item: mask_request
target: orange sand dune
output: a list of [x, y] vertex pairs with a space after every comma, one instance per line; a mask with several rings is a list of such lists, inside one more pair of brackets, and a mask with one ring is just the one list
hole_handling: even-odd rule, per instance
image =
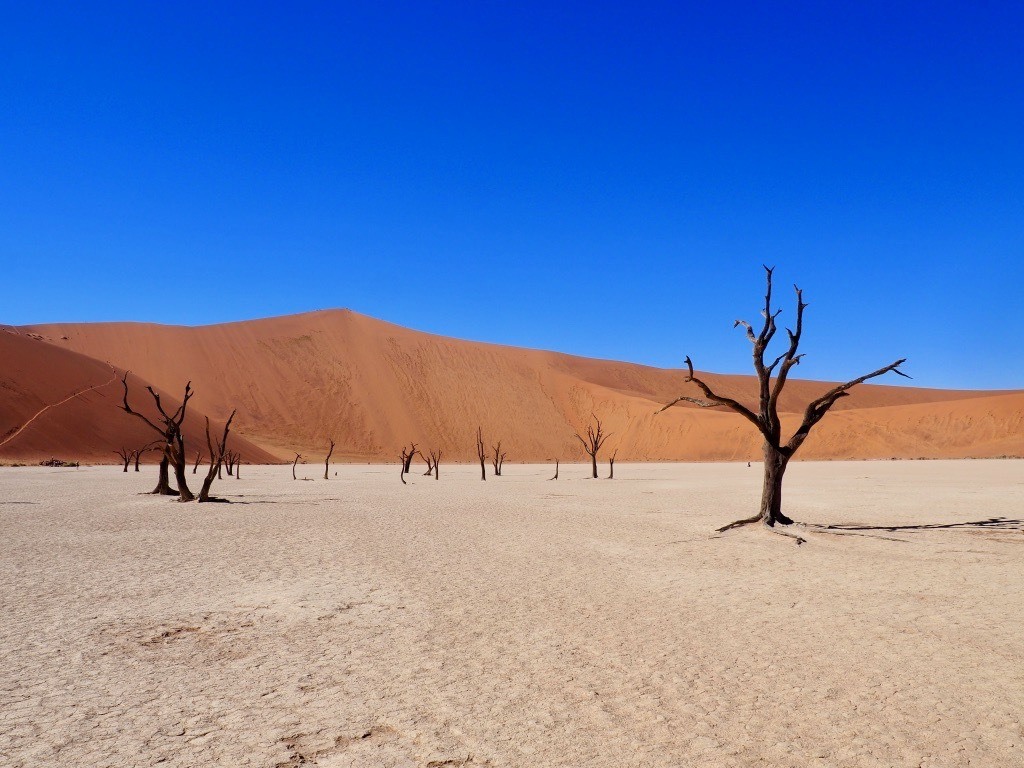
[[[406, 329], [343, 309], [195, 328], [133, 323], [57, 324], [22, 328], [52, 343], [128, 369], [172, 393], [189, 377], [194, 381], [196, 409], [224, 419], [233, 407], [239, 408], [239, 433], [283, 459], [298, 451], [310, 456], [322, 455], [329, 436], [338, 442], [336, 457], [365, 460], [394, 459], [403, 443], [442, 448], [446, 460], [472, 459], [476, 426], [482, 425], [488, 444], [500, 437], [514, 462], [581, 458], [573, 433], [593, 412], [602, 416], [613, 433], [607, 448], [618, 447], [620, 460], [719, 460], [758, 458], [759, 442], [751, 427], [738, 416], [682, 405], [656, 416], [659, 405], [688, 390], [682, 372], [445, 338]], [[1024, 392], [968, 392], [871, 385], [860, 387], [817, 427], [800, 455], [806, 458], [961, 457], [1024, 454]], [[799, 412], [808, 400], [828, 389], [829, 383], [791, 380], [781, 401], [782, 411]], [[752, 376], [706, 375], [720, 392], [748, 401], [755, 388]]]
[[[68, 461], [105, 462], [117, 461], [114, 451], [121, 448], [139, 449], [158, 436], [138, 420], [117, 409], [122, 397], [121, 370], [101, 361], [51, 345], [32, 337], [0, 330], [0, 359], [4, 360], [0, 374], [0, 458], [37, 461], [54, 457]], [[205, 423], [203, 415], [190, 404], [185, 424], [186, 445], [191, 455], [194, 449], [205, 448]], [[132, 407], [152, 418], [156, 415], [150, 395], [144, 390], [146, 382], [131, 374], [129, 378]], [[265, 463], [274, 459], [271, 455], [237, 435], [228, 442], [232, 448], [241, 452], [247, 463]], [[176, 390], [158, 388], [166, 407], [177, 408], [183, 383]], [[156, 461], [157, 453], [144, 454], [144, 461]]]

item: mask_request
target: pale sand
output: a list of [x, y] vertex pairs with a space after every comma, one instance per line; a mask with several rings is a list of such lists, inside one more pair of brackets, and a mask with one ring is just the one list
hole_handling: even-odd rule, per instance
[[[618, 465], [616, 481], [583, 481], [584, 467], [563, 465], [559, 482], [548, 482], [549, 467], [508, 465], [505, 477], [479, 482], [478, 468], [443, 466], [440, 482], [414, 473], [402, 487], [396, 466], [339, 467], [330, 481], [292, 482], [290, 466], [252, 468], [213, 487], [246, 504], [197, 506], [135, 494], [153, 485], [153, 470], [125, 475], [115, 468], [0, 469], [0, 649], [0, 764], [7, 766], [285, 766], [1024, 766], [1024, 462], [1020, 461], [797, 463], [787, 478], [787, 511], [802, 521], [879, 524], [959, 523], [1000, 516], [1019, 521], [1006, 529], [869, 530], [843, 536], [812, 533], [804, 547], [756, 528], [712, 538], [710, 530], [755, 508], [760, 481], [758, 465]], [[300, 474], [316, 479], [323, 469], [309, 464]]]

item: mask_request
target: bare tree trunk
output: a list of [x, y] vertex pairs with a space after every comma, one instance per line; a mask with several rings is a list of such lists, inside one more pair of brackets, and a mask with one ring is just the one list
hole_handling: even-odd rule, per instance
[[301, 454], [296, 453], [292, 468], [293, 480], [297, 480], [296, 471], [296, 466], [298, 462], [301, 458]]
[[335, 441], [332, 439], [330, 439], [330, 448], [325, 460], [325, 466], [324, 479], [327, 480], [329, 479], [329, 462], [334, 450], [335, 446]]
[[482, 435], [482, 428], [478, 427], [477, 438], [477, 451], [481, 469], [481, 479], [485, 481], [486, 479], [486, 452]]
[[165, 449], [159, 465], [158, 472], [158, 484], [150, 494], [157, 495], [161, 495], [174, 496], [178, 495], [178, 491], [170, 487], [169, 482], [169, 458]]
[[117, 451], [114, 451], [121, 459], [123, 463], [123, 472], [126, 473], [129, 471], [129, 467], [133, 453], [124, 448]]
[[403, 485], [408, 483], [405, 481], [404, 477], [407, 471], [408, 459], [404, 447], [400, 456], [400, 479]]
[[760, 520], [766, 525], [773, 526], [777, 523], [785, 525], [791, 524], [793, 521], [781, 511], [783, 478], [788, 465], [788, 459], [782, 453], [766, 442], [763, 447], [764, 455], [764, 481], [759, 516]]
[[134, 458], [134, 472], [140, 472], [140, 466], [139, 466], [142, 450], [142, 449], [135, 451]]
[[559, 476], [559, 461], [560, 460], [556, 459], [556, 468], [554, 476], [549, 480], [557, 480]]
[[614, 464], [617, 454], [617, 448], [613, 453], [609, 459], [609, 474], [608, 479], [614, 479]]
[[175, 449], [171, 451], [171, 459], [179, 492], [179, 501], [184, 502], [194, 501], [195, 497], [188, 487], [186, 476], [186, 462], [184, 450], [183, 436], [179, 430], [174, 434]]
[[192, 472], [194, 475], [197, 474], [197, 470], [200, 463], [203, 455], [201, 451], [197, 451], [196, 457], [193, 468]]
[[236, 480], [240, 478], [240, 474], [241, 458], [240, 454], [236, 455], [235, 476]]
[[403, 470], [403, 473], [409, 473], [411, 469], [411, 463], [417, 451], [417, 445], [413, 442], [409, 451], [405, 455]]

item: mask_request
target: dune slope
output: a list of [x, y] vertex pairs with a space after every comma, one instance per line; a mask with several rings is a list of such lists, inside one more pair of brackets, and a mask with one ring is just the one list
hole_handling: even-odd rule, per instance
[[[659, 405], [688, 390], [679, 371], [452, 339], [410, 330], [341, 309], [283, 317], [200, 327], [183, 327], [136, 323], [54, 324], [19, 329], [98, 360], [110, 360], [173, 393], [187, 377], [194, 381], [196, 409], [220, 418], [239, 408], [238, 431], [279, 458], [290, 458], [296, 450], [310, 457], [322, 455], [329, 437], [338, 441], [337, 458], [355, 460], [392, 460], [408, 442], [442, 449], [446, 460], [472, 459], [475, 429], [482, 425], [489, 446], [500, 438], [512, 461], [573, 460], [583, 456], [573, 435], [596, 412], [615, 434], [607, 444], [623, 460], [739, 460], [759, 457], [759, 439], [748, 424], [736, 415], [682, 405], [656, 416]], [[1024, 453], [1024, 392], [963, 392], [865, 384], [840, 403], [817, 428], [799, 455], [804, 458], [855, 458], [992, 456]], [[829, 383], [791, 380], [781, 401], [781, 410], [798, 414], [806, 402], [829, 388]], [[756, 387], [752, 377], [706, 374], [710, 382], [723, 393], [748, 402]]]

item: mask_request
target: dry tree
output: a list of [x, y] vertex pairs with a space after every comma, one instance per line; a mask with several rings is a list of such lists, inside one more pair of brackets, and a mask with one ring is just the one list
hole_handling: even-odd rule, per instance
[[559, 461], [560, 460], [556, 459], [556, 464], [555, 473], [553, 477], [548, 480], [557, 480], [559, 476]]
[[[159, 426], [144, 415], [131, 409], [128, 400], [127, 370], [122, 378], [123, 390], [123, 401], [121, 407], [126, 413], [137, 417], [162, 436], [164, 454], [160, 464], [158, 484], [152, 493], [160, 495], [179, 495], [179, 501], [192, 501], [195, 497], [188, 488], [185, 477], [186, 464], [182, 424], [185, 418], [188, 402], [194, 394], [189, 381], [186, 385], [182, 402], [174, 412], [169, 415], [163, 408], [159, 394], [150, 386], [145, 387], [153, 398], [164, 426]], [[177, 492], [170, 488], [168, 474], [168, 463], [173, 465], [178, 486]]]
[[507, 453], [501, 451], [501, 441], [499, 440], [496, 446], [492, 446], [492, 450], [493, 454], [492, 458], [493, 472], [494, 476], [501, 476], [503, 462], [504, 462]]
[[200, 463], [202, 459], [203, 455], [202, 451], [197, 451], [195, 461], [193, 467], [192, 474], [197, 474], [197, 470]]
[[123, 447], [113, 452], [121, 458], [123, 465], [123, 472], [126, 473], [129, 471], [129, 466], [134, 455], [134, 451], [128, 449]]
[[602, 423], [593, 413], [592, 415], [596, 425], [587, 425], [586, 439], [578, 433], [574, 435], [581, 443], [585, 452], [592, 458], [592, 476], [594, 479], [598, 478], [597, 459], [597, 454], [611, 433], [604, 433]]
[[403, 445], [401, 453], [399, 457], [400, 461], [400, 479], [402, 484], [406, 484], [405, 475], [407, 471], [408, 457], [406, 450]]
[[609, 475], [607, 479], [614, 479], [614, 464], [617, 454], [617, 448], [613, 452], [609, 459]]
[[235, 478], [236, 480], [240, 478], [241, 456], [240, 452], [236, 452], [234, 455], [235, 473]]
[[225, 424], [223, 435], [219, 441], [215, 444], [210, 435], [210, 428], [209, 417], [206, 417], [206, 439], [211, 458], [211, 465], [203, 482], [197, 502], [224, 501], [210, 497], [209, 492], [213, 482], [217, 475], [217, 469], [224, 462], [227, 442], [230, 426], [235, 414], [234, 409]]
[[293, 480], [297, 480], [296, 471], [296, 466], [298, 462], [302, 457], [300, 453], [296, 453], [295, 456], [292, 467]]
[[161, 441], [153, 441], [134, 451], [134, 472], [140, 472], [140, 463], [141, 455], [146, 452], [152, 450], [156, 450], [161, 445]]
[[402, 449], [405, 456], [403, 469], [403, 473], [409, 473], [411, 469], [411, 463], [417, 452], [417, 443], [411, 443], [411, 446], [407, 453]]
[[429, 452], [428, 454], [424, 454], [422, 451], [418, 451], [421, 458], [425, 461], [427, 465], [427, 469], [422, 476], [429, 476], [433, 474], [434, 469], [433, 452]]
[[482, 434], [482, 428], [478, 426], [476, 441], [477, 455], [479, 460], [481, 471], [481, 479], [485, 481], [486, 479], [486, 463], [487, 457], [484, 440]]
[[716, 394], [709, 385], [695, 375], [692, 361], [686, 356], [687, 375], [685, 381], [694, 383], [705, 397], [680, 396], [662, 408], [658, 413], [683, 400], [701, 407], [726, 407], [738, 413], [753, 424], [763, 436], [764, 480], [760, 508], [756, 515], [735, 521], [716, 530], [720, 533], [736, 527], [760, 522], [776, 532], [796, 539], [798, 544], [806, 541], [800, 536], [775, 529], [776, 524], [789, 525], [794, 522], [781, 509], [783, 477], [790, 460], [805, 441], [811, 430], [840, 398], [848, 396], [848, 390], [861, 383], [889, 372], [908, 378], [899, 368], [906, 360], [900, 359], [879, 369], [832, 388], [806, 406], [801, 423], [791, 437], [784, 442], [778, 412], [779, 399], [792, 368], [800, 363], [803, 354], [798, 354], [803, 328], [803, 312], [808, 305], [803, 301], [801, 289], [794, 285], [797, 311], [794, 331], [786, 328], [789, 339], [788, 348], [766, 365], [764, 353], [776, 332], [776, 318], [782, 310], [773, 310], [771, 305], [773, 268], [765, 267], [767, 284], [762, 314], [764, 319], [760, 332], [756, 334], [751, 324], [742, 320], [735, 321], [734, 327], [742, 326], [753, 348], [753, 363], [759, 386], [757, 411], [733, 399]]
[[335, 446], [335, 441], [329, 438], [329, 451], [325, 459], [325, 466], [324, 479], [327, 480], [329, 479], [329, 462], [334, 450]]
[[439, 464], [442, 453], [439, 449], [435, 453], [433, 449], [429, 453], [430, 460], [433, 466], [433, 473], [436, 481], [439, 477]]

